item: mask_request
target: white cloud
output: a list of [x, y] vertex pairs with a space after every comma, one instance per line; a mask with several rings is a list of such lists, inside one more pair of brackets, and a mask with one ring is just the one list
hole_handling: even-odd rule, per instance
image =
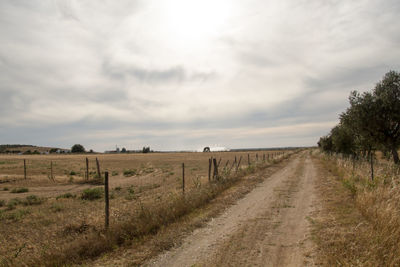
[[[14, 134], [22, 129], [57, 127], [66, 131], [66, 136], [49, 137], [53, 142], [67, 145], [80, 137], [90, 142], [86, 136], [98, 136], [92, 147], [104, 149], [105, 144], [122, 142], [136, 144], [153, 142], [168, 150], [174, 146], [189, 147], [193, 142], [217, 143], [218, 135], [208, 134], [218, 132], [236, 147], [263, 145], [262, 134], [266, 138], [274, 136], [274, 129], [296, 125], [323, 125], [328, 132], [330, 124], [347, 105], [347, 96], [350, 90], [368, 90], [390, 69], [400, 69], [400, 27], [397, 21], [400, 5], [397, 1], [382, 1], [365, 0], [354, 2], [344, 1], [264, 1], [260, 0], [242, 1], [185, 1], [178, 0], [148, 1], [84, 1], [2, 1], [0, 7], [0, 131], [6, 143], [45, 143], [46, 132], [40, 137]], [[289, 144], [312, 145], [321, 133], [321, 128], [309, 127], [308, 137], [304, 139], [291, 135], [286, 138], [276, 138], [267, 145], [284, 146]], [[186, 133], [185, 140], [171, 142], [171, 136]], [[70, 128], [82, 127], [72, 135]], [[91, 127], [86, 126], [82, 121], [90, 122]], [[111, 129], [107, 128], [108, 123], [116, 126]]]

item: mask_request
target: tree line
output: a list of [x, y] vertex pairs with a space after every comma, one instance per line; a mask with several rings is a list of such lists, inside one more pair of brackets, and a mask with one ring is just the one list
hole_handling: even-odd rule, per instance
[[339, 153], [357, 158], [360, 157], [368, 157], [372, 160], [376, 150], [380, 150], [388, 158], [392, 158], [395, 164], [400, 164], [398, 152], [400, 144], [400, 73], [395, 71], [389, 71], [376, 85], [371, 91], [360, 93], [356, 91], [351, 91], [349, 99], [350, 107], [340, 115], [340, 120], [339, 124], [332, 128], [329, 134], [320, 138], [318, 145], [323, 151], [331, 153]]

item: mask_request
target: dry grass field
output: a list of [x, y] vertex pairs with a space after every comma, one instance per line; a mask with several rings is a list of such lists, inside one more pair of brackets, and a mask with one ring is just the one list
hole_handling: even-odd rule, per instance
[[315, 153], [318, 167], [322, 171], [318, 182], [318, 190], [323, 208], [319, 217], [314, 222], [314, 228], [315, 240], [319, 247], [319, 258], [323, 265], [330, 266], [334, 265], [347, 266], [400, 266], [400, 207], [400, 167], [385, 159], [379, 153], [374, 166], [375, 179], [371, 181], [370, 164], [367, 160], [354, 161], [337, 155], [328, 155]]
[[[113, 241], [104, 241], [104, 202], [102, 185], [90, 183], [97, 177], [95, 159], [98, 158], [103, 178], [105, 171], [109, 172], [110, 186], [110, 225], [126, 229], [132, 236], [155, 232], [160, 227], [159, 223], [170, 223], [178, 217], [207, 202], [229, 185], [228, 183], [211, 187], [208, 181], [208, 160], [211, 156], [221, 160], [219, 171], [226, 177], [236, 176], [234, 167], [230, 176], [222, 169], [231, 167], [236, 155], [238, 160], [242, 157], [239, 174], [251, 171], [259, 165], [270, 164], [273, 158], [282, 157], [278, 151], [256, 151], [252, 152], [180, 153], [116, 154], [66, 155], [32, 155], [28, 156], [0, 155], [0, 266], [31, 265], [47, 262], [51, 265], [68, 262], [68, 259], [59, 259], [61, 255], [72, 258], [72, 262], [78, 262], [85, 258], [97, 257], [104, 250], [108, 250], [130, 238], [121, 232], [116, 233]], [[177, 204], [182, 198], [182, 163], [185, 163], [186, 193], [192, 197], [190, 201], [184, 199], [185, 205]], [[87, 156], [89, 160], [89, 183], [85, 178]], [[24, 179], [23, 159], [26, 159], [27, 179]], [[166, 212], [167, 208], [168, 213], [154, 220], [154, 214]], [[54, 181], [50, 179], [50, 165], [52, 161]], [[76, 250], [74, 255], [64, 254], [72, 249]], [[152, 207], [152, 213], [146, 213], [145, 207]], [[251, 167], [248, 167], [247, 154], [251, 158]], [[138, 227], [137, 221], [142, 220], [142, 226]], [[139, 218], [135, 222], [134, 226], [131, 218]], [[87, 240], [97, 240], [89, 245]], [[143, 223], [147, 219], [147, 226], [143, 228]], [[267, 160], [263, 162], [264, 153]]]

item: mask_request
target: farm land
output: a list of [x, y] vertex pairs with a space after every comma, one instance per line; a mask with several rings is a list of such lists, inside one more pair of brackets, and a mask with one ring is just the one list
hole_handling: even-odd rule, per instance
[[[143, 209], [155, 206], [154, 210], [172, 207], [164, 203], [176, 203], [182, 196], [182, 163], [185, 163], [185, 189], [188, 199], [195, 192], [204, 192], [193, 197], [194, 201], [179, 214], [173, 214], [164, 223], [174, 222], [177, 218], [206, 203], [231, 186], [228, 182], [217, 183], [216, 187], [205, 190], [208, 185], [209, 158], [213, 157], [220, 161], [219, 170], [220, 179], [236, 181], [237, 177], [244, 177], [259, 168], [274, 164], [292, 151], [253, 151], [251, 152], [182, 153], [114, 154], [62, 155], [0, 155], [0, 266], [25, 265], [33, 265], [47, 261], [51, 264], [74, 262], [80, 262], [84, 259], [99, 256], [103, 250], [108, 251], [110, 243], [88, 255], [71, 255], [72, 259], [57, 259], [67, 251], [85, 246], [85, 240], [91, 239], [95, 235], [104, 235], [104, 194], [102, 182], [97, 173], [96, 158], [98, 159], [102, 178], [107, 171], [109, 175], [110, 199], [110, 226], [120, 226], [138, 216], [143, 215]], [[149, 233], [155, 233], [156, 229], [144, 229], [139, 235], [144, 236]], [[237, 173], [233, 165], [236, 156], [237, 161], [242, 157]], [[86, 157], [89, 162], [89, 179], [86, 178]], [[26, 166], [26, 179], [24, 179], [24, 159]], [[115, 241], [113, 247], [126, 241]], [[250, 168], [247, 162], [250, 157]]]

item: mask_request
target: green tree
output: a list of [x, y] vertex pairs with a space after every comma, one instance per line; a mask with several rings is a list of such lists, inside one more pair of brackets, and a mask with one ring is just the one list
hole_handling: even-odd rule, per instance
[[375, 98], [378, 117], [376, 116], [374, 124], [376, 131], [376, 140], [387, 149], [392, 152], [393, 159], [396, 164], [399, 164], [400, 162], [397, 150], [399, 149], [400, 143], [400, 72], [389, 71], [376, 86], [373, 92]]
[[85, 148], [80, 144], [76, 144], [72, 146], [71, 151], [73, 153], [83, 153], [85, 152]]
[[355, 155], [357, 151], [354, 137], [352, 133], [351, 129], [342, 124], [340, 124], [336, 126], [331, 130], [331, 135], [333, 150], [338, 153], [341, 153], [347, 155]]

